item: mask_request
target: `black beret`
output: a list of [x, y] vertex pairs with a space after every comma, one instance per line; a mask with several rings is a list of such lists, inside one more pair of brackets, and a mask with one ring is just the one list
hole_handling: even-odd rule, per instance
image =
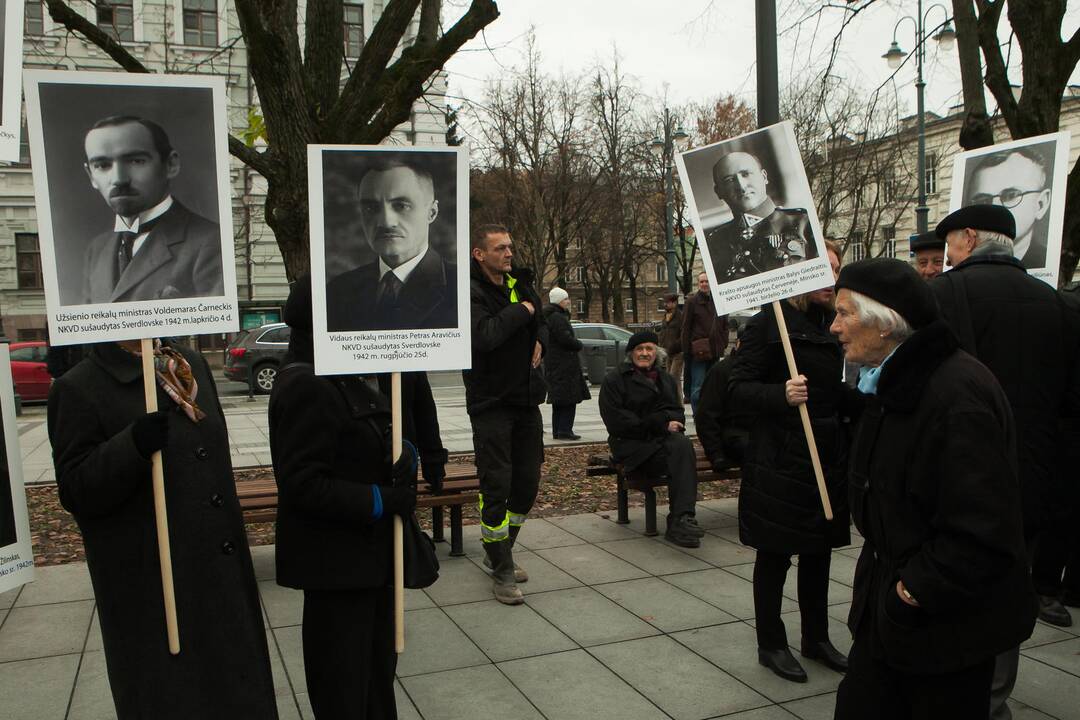
[[642, 343], [653, 343], [654, 345], [659, 343], [659, 338], [655, 332], [648, 330], [640, 331], [632, 335], [627, 344], [626, 351], [629, 352]]
[[285, 323], [295, 330], [309, 334], [313, 333], [311, 275], [304, 275], [293, 283], [283, 311], [283, 319]]
[[1016, 230], [1014, 217], [1009, 209], [999, 205], [989, 204], [967, 205], [955, 211], [944, 218], [935, 228], [935, 235], [943, 241], [950, 231], [967, 228], [1001, 233], [1011, 239], [1015, 239]]
[[915, 329], [926, 326], [938, 318], [939, 313], [936, 299], [927, 282], [906, 262], [891, 258], [871, 258], [847, 265], [842, 268], [835, 286], [835, 290], [847, 289], [864, 295], [895, 311]]
[[944, 250], [946, 244], [944, 238], [939, 238], [935, 232], [927, 232], [920, 234], [911, 236], [909, 241], [910, 251], [913, 253], [922, 250]]

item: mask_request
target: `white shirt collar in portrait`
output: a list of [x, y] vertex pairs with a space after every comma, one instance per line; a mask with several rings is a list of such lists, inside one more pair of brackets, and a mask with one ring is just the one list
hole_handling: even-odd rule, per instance
[[132, 246], [132, 257], [136, 254], [144, 243], [150, 231], [140, 232], [140, 226], [159, 217], [169, 210], [174, 202], [171, 195], [167, 195], [162, 201], [153, 207], [139, 214], [136, 218], [134, 224], [129, 226], [120, 215], [115, 217], [114, 232], [136, 232], [136, 238]]
[[421, 251], [412, 259], [403, 263], [395, 268], [390, 268], [380, 257], [379, 262], [379, 280], [381, 281], [385, 274], [392, 271], [403, 285], [406, 282], [409, 276], [425, 256], [429, 246], [425, 245]]

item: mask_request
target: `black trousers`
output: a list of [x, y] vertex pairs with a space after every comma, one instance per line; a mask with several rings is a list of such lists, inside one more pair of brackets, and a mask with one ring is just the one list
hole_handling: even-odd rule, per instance
[[552, 404], [552, 431], [553, 435], [568, 435], [572, 434], [574, 421], [576, 413], [576, 404], [558, 405]]
[[394, 647], [393, 588], [387, 588], [334, 591], [304, 590], [302, 638], [306, 681], [311, 706], [317, 720], [389, 720], [397, 717], [393, 683], [397, 659]]
[[[760, 648], [767, 650], [777, 650], [787, 647], [786, 631], [781, 616], [783, 589], [788, 570], [791, 566], [791, 556], [763, 551], [757, 551], [753, 575], [753, 589], [757, 640]], [[802, 629], [802, 640], [809, 642], [819, 642], [828, 640], [828, 626], [827, 601], [831, 552], [799, 555], [797, 587]]]
[[849, 655], [849, 668], [838, 689], [834, 720], [864, 720], [871, 717], [880, 720], [987, 720], [989, 713], [991, 679], [994, 667], [994, 657], [990, 657], [975, 666], [955, 672], [938, 675], [916, 675], [897, 671], [873, 656], [869, 641], [873, 634], [872, 621], [864, 621]]
[[1061, 522], [1048, 527], [1034, 539], [1034, 544], [1030, 551], [1031, 555], [1032, 579], [1036, 590], [1040, 595], [1059, 596], [1064, 588], [1075, 594], [1080, 588], [1080, 567], [1076, 567], [1080, 559], [1080, 534], [1076, 524], [1080, 519], [1080, 514], [1074, 514], [1074, 520], [1070, 522]]
[[695, 451], [691, 440], [682, 433], [669, 433], [664, 442], [663, 446], [638, 468], [651, 477], [667, 475], [668, 481], [669, 520], [682, 515], [695, 515], [697, 484]]
[[474, 450], [482, 499], [481, 522], [490, 528], [500, 527], [507, 519], [508, 513], [524, 516], [531, 510], [539, 488], [540, 468], [543, 462], [543, 430], [542, 419], [538, 406], [497, 408], [472, 416]]

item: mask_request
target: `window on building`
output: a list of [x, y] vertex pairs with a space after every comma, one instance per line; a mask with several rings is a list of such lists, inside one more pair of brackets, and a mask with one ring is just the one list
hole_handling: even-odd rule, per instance
[[863, 259], [865, 256], [864, 235], [859, 231], [855, 231], [850, 234], [849, 240], [850, 256], [850, 261], [853, 262]]
[[218, 31], [217, 0], [183, 0], [183, 14], [184, 44], [188, 45], [206, 47], [216, 47], [218, 43]]
[[359, 2], [351, 2], [346, 0], [344, 7], [344, 30], [345, 52], [346, 57], [353, 58], [359, 57], [364, 44], [363, 4]]
[[882, 195], [885, 202], [890, 203], [896, 199], [897, 182], [894, 173], [891, 172], [887, 172], [882, 179]]
[[896, 258], [896, 229], [894, 225], [883, 226], [882, 232], [883, 234], [883, 249], [882, 256], [889, 258]]
[[937, 175], [936, 171], [937, 159], [936, 154], [931, 153], [926, 155], [925, 178], [925, 191], [927, 195], [932, 195], [938, 193], [937, 184]]
[[579, 298], [574, 301], [576, 312], [579, 316], [584, 316], [586, 312], [585, 302], [584, 299]]
[[568, 269], [567, 278], [568, 282], [581, 283], [583, 282], [584, 272], [583, 266], [575, 266]]
[[662, 262], [658, 262], [656, 268], [656, 280], [659, 282], [666, 282], [667, 278], [667, 266], [666, 261]]
[[624, 313], [632, 313], [634, 304], [633, 302], [633, 298], [629, 297], [624, 299]]
[[97, 26], [115, 39], [121, 41], [134, 41], [134, 23], [133, 0], [95, 0]]
[[24, 14], [24, 31], [26, 35], [37, 36], [44, 35], [44, 4], [43, 0], [26, 0]]
[[662, 295], [657, 298], [657, 312], [666, 312], [666, 304], [665, 299], [663, 295]]
[[41, 266], [41, 261], [37, 233], [16, 233], [15, 237], [16, 243], [16, 258], [18, 289], [43, 289]]

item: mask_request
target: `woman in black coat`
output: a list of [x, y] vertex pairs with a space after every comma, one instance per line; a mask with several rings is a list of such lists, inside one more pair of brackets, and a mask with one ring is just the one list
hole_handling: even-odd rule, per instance
[[289, 350], [280, 369], [269, 401], [269, 428], [272, 459], [279, 492], [276, 538], [277, 583], [304, 591], [302, 638], [307, 688], [315, 716], [320, 720], [341, 718], [376, 719], [397, 717], [393, 683], [395, 667], [392, 572], [392, 515], [408, 515], [415, 506], [416, 454], [408, 443], [401, 464], [390, 466], [390, 408], [374, 377], [314, 375], [310, 277], [295, 282], [283, 314], [292, 329]]
[[[48, 424], [61, 503], [73, 515], [81, 530], [97, 605], [110, 684], [118, 718], [277, 718], [276, 703], [261, 609], [232, 471], [226, 425], [209, 369], [201, 356], [179, 346], [172, 347], [189, 367], [198, 391], [185, 409], [159, 386], [157, 413], [146, 414], [141, 359], [116, 343], [91, 346], [88, 356], [52, 384], [48, 406]], [[172, 657], [167, 646], [151, 476], [151, 455], [162, 450], [181, 654]]]
[[851, 446], [849, 479], [851, 508], [855, 523], [865, 540], [857, 565], [848, 624], [854, 636], [849, 672], [839, 686], [835, 717], [840, 720], [861, 718], [985, 720], [988, 716], [995, 657], [1031, 636], [1038, 604], [1028, 571], [1022, 527], [1022, 504], [1016, 457], [1016, 432], [1008, 400], [991, 371], [960, 348], [956, 336], [939, 318], [933, 294], [913, 269], [901, 261], [879, 258], [856, 263], [844, 269], [838, 281], [837, 316], [833, 326], [848, 358], [864, 365], [858, 385], [867, 398]]
[[579, 354], [583, 346], [573, 333], [569, 311], [571, 301], [565, 290], [554, 286], [549, 293], [549, 304], [544, 307], [543, 314], [547, 323], [549, 341], [544, 359], [544, 366], [548, 389], [548, 401], [552, 406], [552, 417], [553, 435], [554, 439], [577, 440], [581, 437], [573, 432], [573, 425], [576, 412], [576, 405], [591, 397], [581, 369]]
[[[840, 346], [828, 329], [833, 317], [831, 287], [781, 302], [800, 380], [791, 380], [774, 314], [770, 308], [753, 317], [747, 324], [731, 375], [730, 404], [744, 413], [754, 413], [750, 431], [750, 441], [742, 467], [739, 513], [741, 542], [757, 549], [753, 580], [759, 662], [787, 680], [806, 682], [806, 672], [788, 649], [786, 633], [781, 617], [782, 591], [792, 555], [799, 555], [798, 590], [802, 631], [801, 653], [841, 672], [846, 668], [846, 658], [833, 646], [828, 637], [827, 599], [831, 549], [849, 544], [850, 538], [844, 479], [845, 441], [842, 416], [849, 391], [842, 383], [843, 358]], [[833, 521], [826, 520], [797, 406], [806, 402], [834, 514]], [[834, 246], [827, 251], [835, 276], [840, 264]]]

